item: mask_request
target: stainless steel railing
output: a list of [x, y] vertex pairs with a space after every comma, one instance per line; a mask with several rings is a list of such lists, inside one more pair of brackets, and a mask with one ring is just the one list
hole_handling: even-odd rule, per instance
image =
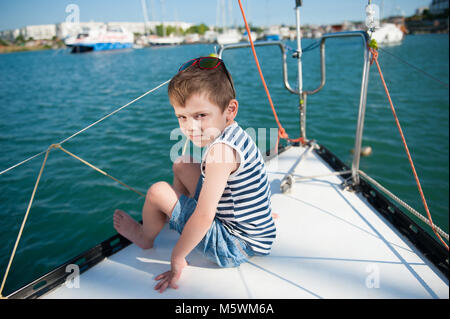
[[[277, 46], [280, 48], [282, 57], [283, 80], [285, 86], [288, 91], [294, 94], [298, 94], [298, 91], [293, 89], [290, 85], [288, 80], [287, 57], [286, 52], [286, 48], [284, 43], [280, 41], [262, 41], [256, 42], [254, 44], [255, 47], [268, 46]], [[223, 53], [225, 50], [243, 48], [251, 47], [250, 43], [237, 43], [235, 44], [221, 45], [217, 54], [219, 58], [222, 58]]]
[[[359, 184], [359, 169], [361, 149], [363, 131], [367, 97], [367, 93], [370, 65], [370, 58], [371, 54], [367, 45], [368, 36], [365, 31], [350, 31], [348, 32], [341, 32], [324, 34], [320, 41], [320, 58], [321, 80], [319, 86], [312, 90], [305, 90], [293, 89], [290, 84], [288, 78], [288, 74], [286, 48], [284, 43], [280, 41], [263, 41], [254, 43], [254, 47], [267, 46], [277, 46], [280, 48], [282, 57], [283, 81], [286, 89], [290, 92], [301, 96], [301, 100], [305, 109], [306, 105], [306, 97], [317, 93], [325, 86], [326, 80], [326, 61], [325, 56], [326, 40], [334, 38], [342, 38], [357, 37], [361, 38], [363, 45], [364, 60], [362, 74], [358, 115], [355, 137], [354, 153], [351, 170], [352, 174], [352, 184], [355, 186]], [[250, 43], [239, 43], [221, 46], [217, 55], [221, 58], [225, 50], [250, 47]], [[302, 137], [306, 137], [305, 128], [305, 122], [306, 114], [301, 114], [300, 127]]]

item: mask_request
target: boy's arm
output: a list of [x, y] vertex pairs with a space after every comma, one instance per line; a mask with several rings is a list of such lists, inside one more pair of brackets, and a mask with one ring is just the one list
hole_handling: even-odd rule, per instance
[[175, 282], [179, 279], [182, 270], [186, 264], [185, 257], [192, 251], [205, 235], [209, 229], [215, 216], [217, 206], [225, 188], [229, 175], [239, 167], [238, 160], [239, 156], [230, 146], [221, 143], [212, 146], [207, 155], [205, 162], [205, 179], [199, 197], [197, 206], [193, 214], [187, 221], [179, 239], [172, 252], [171, 261], [171, 271], [167, 272], [156, 277], [155, 280], [162, 280], [154, 287], [162, 292], [169, 286], [173, 288], [177, 288]]

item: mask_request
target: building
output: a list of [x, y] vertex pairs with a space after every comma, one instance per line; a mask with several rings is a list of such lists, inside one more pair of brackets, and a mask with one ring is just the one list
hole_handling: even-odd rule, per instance
[[445, 12], [445, 10], [448, 10], [449, 8], [449, 0], [433, 0], [430, 6], [430, 10], [429, 8], [431, 14], [441, 14]]
[[12, 42], [21, 34], [21, 30], [19, 29], [14, 29], [12, 30], [8, 30], [0, 31], [0, 38], [8, 41]]
[[21, 29], [21, 33], [24, 37], [25, 39], [42, 40], [47, 40], [51, 39], [56, 36], [56, 26], [53, 24], [49, 24], [45, 25], [38, 25], [26, 26], [22, 28]]
[[[57, 38], [62, 39], [69, 37], [73, 37], [87, 29], [94, 29], [103, 26], [120, 26], [129, 32], [143, 34], [153, 32], [151, 33], [156, 33], [156, 27], [162, 24], [164, 22], [157, 21], [150, 21], [146, 24], [143, 22], [110, 22], [106, 23], [102, 22], [81, 22], [77, 23], [69, 22], [64, 22], [55, 24], [26, 26], [22, 28], [18, 29], [0, 31], [0, 38], [10, 41], [14, 41], [20, 34], [27, 40], [31, 38], [34, 40], [49, 40], [56, 36]], [[164, 26], [174, 26], [184, 31], [191, 27], [194, 24], [178, 21], [164, 23]]]
[[0, 31], [0, 38], [10, 41], [14, 41], [17, 37], [21, 35], [26, 40], [32, 39], [33, 40], [50, 40], [56, 36], [56, 26], [53, 24], [46, 25], [38, 25], [26, 26], [22, 28], [9, 30]]
[[420, 7], [415, 10], [415, 15], [419, 16], [423, 15], [423, 14], [425, 10], [429, 10], [429, 7], [427, 6], [422, 6], [424, 7]]

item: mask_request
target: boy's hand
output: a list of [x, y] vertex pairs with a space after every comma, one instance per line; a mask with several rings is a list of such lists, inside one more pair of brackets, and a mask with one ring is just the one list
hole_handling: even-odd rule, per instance
[[157, 284], [154, 289], [157, 290], [161, 293], [168, 287], [175, 289], [179, 288], [176, 284], [180, 277], [183, 269], [187, 264], [185, 258], [179, 258], [173, 257], [171, 261], [171, 270], [161, 274], [156, 277], [155, 280], [161, 280]]

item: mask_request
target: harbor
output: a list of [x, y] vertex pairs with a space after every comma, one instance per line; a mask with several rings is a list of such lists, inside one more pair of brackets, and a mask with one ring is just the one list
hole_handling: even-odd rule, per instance
[[[201, 23], [155, 21], [151, 22], [80, 22], [80, 27], [90, 28], [119, 26], [133, 35], [132, 46], [73, 55], [66, 39], [79, 37], [80, 29], [70, 33], [64, 22], [38, 31], [29, 28], [9, 37], [2, 31], [1, 50], [13, 45], [8, 54], [0, 55], [0, 98], [2, 107], [0, 142], [2, 171], [74, 133], [165, 82], [177, 72], [179, 65], [195, 57], [219, 52], [218, 36], [223, 29]], [[139, 219], [144, 200], [58, 150], [51, 153], [3, 294], [6, 297], [117, 233], [112, 228], [112, 208], [120, 207]], [[351, 274], [340, 263], [353, 265], [360, 272], [351, 281], [355, 286], [364, 285], [365, 271], [372, 261], [385, 269], [407, 268], [398, 272], [418, 276], [411, 268], [425, 268], [429, 262], [412, 256], [413, 247], [395, 229], [389, 231], [389, 236], [380, 236], [379, 229], [385, 229], [382, 217], [373, 220], [371, 209], [356, 213], [356, 195], [334, 190], [334, 196], [347, 198], [355, 210], [346, 213], [355, 214], [348, 220], [333, 210], [333, 206], [319, 207], [324, 184], [338, 188], [342, 180], [336, 176], [310, 183], [314, 187], [311, 197], [301, 198], [309, 182], [295, 189], [298, 201], [289, 196], [288, 208], [302, 201], [302, 211], [293, 220], [300, 223], [305, 244], [294, 251], [299, 254], [298, 274], [286, 280], [281, 266], [289, 256], [281, 254], [288, 245], [289, 234], [294, 234], [287, 221], [292, 212], [279, 222], [293, 233], [282, 233], [276, 257], [286, 258], [243, 268], [243, 275], [254, 271], [264, 272], [270, 282], [280, 279], [292, 298], [358, 298], [358, 290], [342, 292], [330, 285], [320, 293], [310, 288], [325, 278], [315, 274], [314, 262], [319, 261], [325, 277], [333, 277], [333, 272], [346, 274], [338, 280], [343, 288]], [[448, 233], [448, 29], [407, 29], [409, 20], [404, 16], [404, 33], [400, 44], [381, 46], [379, 57], [433, 216], [433, 222]], [[143, 192], [158, 179], [172, 182], [170, 150], [177, 141], [168, 135], [178, 124], [167, 98], [167, 88], [158, 90], [138, 101], [130, 107], [66, 143], [65, 147]], [[308, 97], [307, 136], [326, 145], [344, 164], [351, 168], [354, 155], [362, 63], [360, 39], [344, 39], [339, 43], [335, 38], [327, 43], [327, 83], [319, 94]], [[360, 169], [381, 182], [415, 209], [425, 214], [385, 93], [374, 68], [369, 77], [363, 147], [372, 149], [369, 155], [361, 157]], [[268, 132], [276, 126], [249, 49], [228, 50], [222, 55], [233, 77], [240, 108], [237, 121], [243, 128], [255, 129], [255, 135], [270, 149], [277, 137]], [[5, 244], [0, 248], [0, 269], [4, 271], [42, 162], [33, 160], [0, 176], [1, 189], [0, 201], [5, 217], [0, 237]], [[283, 84], [279, 47], [256, 47], [278, 114], [290, 136], [299, 136], [298, 96], [287, 92]], [[362, 22], [302, 26], [304, 90], [311, 90], [320, 83], [319, 44], [322, 37], [337, 32], [355, 32], [363, 27]], [[432, 275], [441, 279], [444, 284], [422, 284], [419, 279], [411, 293], [396, 285], [381, 281], [382, 290], [366, 290], [359, 298], [448, 298], [448, 280], [442, 275]], [[251, 28], [255, 42], [282, 41], [288, 54], [289, 83], [297, 83], [296, 27], [278, 24]], [[342, 237], [332, 233], [333, 221], [351, 229], [361, 241], [368, 240], [374, 250], [383, 245], [383, 251], [373, 260], [369, 248], [366, 255], [354, 254], [343, 257], [347, 245], [340, 244]], [[174, 234], [166, 232], [159, 252], [141, 253], [131, 245], [131, 256], [137, 273], [146, 271], [139, 261], [164, 269], [166, 254], [174, 243]], [[309, 228], [307, 218], [318, 218], [325, 223], [327, 241], [336, 245], [336, 254], [325, 258], [325, 248], [314, 251], [313, 235], [323, 229], [317, 225]], [[316, 154], [309, 159], [322, 163], [317, 172], [310, 162], [296, 171], [296, 178], [330, 173]], [[261, 293], [270, 289], [254, 288], [252, 279], [248, 281], [250, 289], [240, 287], [237, 294], [240, 298], [278, 298]], [[217, 281], [216, 270], [199, 262], [192, 267], [191, 272]], [[279, 172], [288, 174], [294, 147], [284, 153], [286, 162]], [[130, 255], [125, 251], [106, 260], [120, 264]], [[435, 237], [430, 228], [414, 216], [410, 216], [430, 237]], [[276, 168], [271, 166], [272, 187], [280, 187]], [[176, 44], [162, 44], [161, 38], [182, 37], [183, 40]], [[241, 37], [236, 43], [247, 44], [244, 26], [235, 29]], [[189, 298], [191, 290], [182, 290], [182, 296], [173, 291], [169, 296]], [[27, 47], [34, 51], [26, 54], [12, 51]], [[287, 202], [276, 196], [274, 201], [281, 208]], [[63, 298], [78, 298], [70, 295], [77, 290], [66, 290]], [[112, 290], [112, 298], [121, 298], [120, 290]], [[207, 290], [198, 290], [200, 298], [208, 298]], [[220, 282], [227, 288], [237, 276], [231, 275], [229, 282]], [[395, 270], [383, 279], [395, 280]], [[257, 128], [265, 128], [264, 136], [256, 134]], [[398, 23], [398, 17], [385, 20], [394, 24]], [[219, 297], [232, 298], [233, 294], [218, 294]], [[326, 270], [329, 261], [335, 268]], [[148, 283], [153, 272], [146, 273]]]
[[[93, 21], [85, 22], [62, 22], [55, 24], [25, 26], [21, 28], [0, 31], [0, 53], [69, 48], [73, 40], [90, 31], [95, 32], [102, 29], [120, 29], [121, 34], [128, 34], [130, 45], [129, 47], [140, 48], [165, 45], [207, 44], [214, 43], [218, 44], [248, 42], [244, 25], [233, 26], [226, 14], [216, 16], [216, 25], [208, 25], [204, 23], [196, 24], [191, 22], [175, 21], [149, 21], [147, 13], [143, 22], [97, 22]], [[380, 23], [390, 24], [399, 29], [404, 35], [412, 34], [449, 33], [448, 8], [439, 8], [431, 2], [431, 8], [425, 7], [417, 8], [415, 14], [408, 17], [401, 15], [395, 15], [383, 18]], [[344, 21], [339, 24], [318, 25], [312, 24], [305, 24], [300, 32], [303, 39], [319, 38], [326, 33], [332, 32], [360, 30], [364, 28], [364, 21]], [[296, 31], [295, 25], [283, 25], [255, 26], [250, 26], [251, 33], [255, 41], [274, 40], [294, 40]], [[226, 0], [217, 1], [217, 11], [228, 12]], [[143, 10], [148, 10], [143, 1]], [[228, 34], [228, 41], [223, 37]]]

